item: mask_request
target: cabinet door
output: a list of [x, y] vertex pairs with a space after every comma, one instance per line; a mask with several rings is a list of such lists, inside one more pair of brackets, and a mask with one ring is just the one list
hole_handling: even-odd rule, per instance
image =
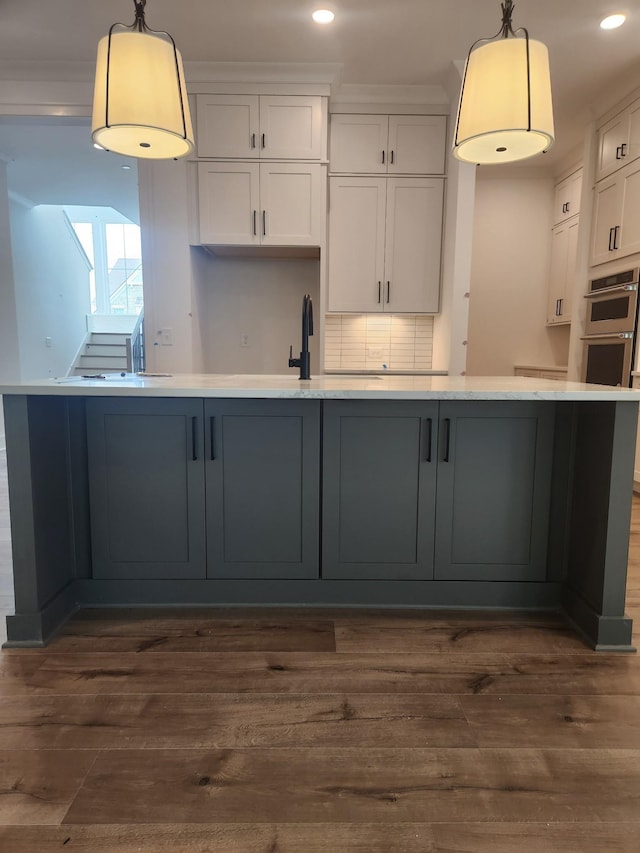
[[439, 307], [440, 274], [443, 204], [443, 179], [390, 178], [387, 185], [384, 311], [414, 313], [437, 312]]
[[316, 401], [232, 401], [206, 400], [205, 405], [206, 427], [207, 542], [208, 576], [218, 578], [317, 578], [319, 574], [319, 516], [320, 404]]
[[596, 184], [594, 195], [594, 204], [592, 224], [592, 240], [591, 263], [595, 265], [607, 262], [614, 258], [617, 233], [615, 229], [620, 227], [622, 203], [622, 182], [615, 176]]
[[640, 99], [631, 104], [627, 109], [615, 116], [600, 129], [598, 136], [598, 159], [596, 169], [596, 180], [599, 181], [640, 157]]
[[552, 453], [554, 404], [518, 402], [514, 403], [442, 403], [440, 407], [440, 440], [438, 470], [438, 500], [436, 516], [436, 578], [444, 580], [545, 581]]
[[437, 403], [367, 402], [361, 400], [356, 402], [326, 401], [324, 410], [323, 433], [323, 578], [417, 580], [431, 579], [433, 575], [433, 547], [435, 490]]
[[207, 245], [257, 245], [260, 241], [259, 233], [260, 229], [259, 165], [243, 163], [198, 163], [198, 182], [200, 233], [200, 243]]
[[582, 170], [579, 170], [558, 184], [555, 189], [554, 204], [554, 216], [553, 220], [554, 224], [562, 222], [578, 214], [580, 210], [581, 191], [582, 183]]
[[620, 220], [620, 230], [615, 255], [621, 257], [640, 252], [640, 159], [624, 169], [620, 174], [619, 179], [622, 183], [622, 208]]
[[328, 309], [335, 312], [376, 312], [382, 310], [385, 240], [385, 204], [387, 178], [360, 178], [330, 178], [329, 251], [329, 286]]
[[334, 114], [331, 118], [330, 141], [330, 172], [335, 173], [349, 173], [386, 174], [387, 168], [388, 118], [384, 115], [352, 115]]
[[389, 119], [388, 166], [388, 174], [445, 174], [446, 125], [446, 118], [441, 116], [407, 115], [400, 116], [392, 115]]
[[549, 278], [549, 290], [547, 324], [552, 325], [571, 322], [572, 299], [577, 251], [577, 246], [579, 226], [579, 216], [552, 229], [551, 260]]
[[260, 158], [320, 160], [322, 155], [322, 115], [321, 98], [314, 96], [307, 97], [299, 96], [260, 96]]
[[321, 165], [287, 163], [269, 164], [261, 163], [260, 168], [260, 192], [261, 212], [259, 225], [261, 245], [296, 246], [319, 246], [322, 241], [323, 230], [322, 179], [322, 169]]
[[598, 136], [598, 157], [596, 169], [596, 180], [600, 180], [606, 177], [624, 165], [622, 145], [628, 145], [628, 113], [624, 111], [613, 118], [600, 129]]
[[247, 158], [257, 158], [259, 154], [259, 96], [243, 95], [198, 95], [196, 99], [197, 107], [197, 143], [198, 157]]
[[87, 400], [87, 424], [93, 577], [105, 579], [176, 579], [205, 577], [205, 559], [203, 429], [202, 400], [171, 400], [106, 398]]

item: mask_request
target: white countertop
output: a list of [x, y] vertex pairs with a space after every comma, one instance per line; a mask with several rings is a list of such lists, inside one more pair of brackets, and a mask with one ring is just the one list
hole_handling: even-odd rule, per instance
[[322, 375], [301, 381], [294, 375], [181, 374], [158, 376], [107, 374], [104, 379], [83, 379], [79, 377], [34, 381], [0, 386], [0, 394], [75, 396], [252, 398], [365, 399], [432, 400], [561, 400], [640, 401], [640, 390], [516, 376], [495, 377]]

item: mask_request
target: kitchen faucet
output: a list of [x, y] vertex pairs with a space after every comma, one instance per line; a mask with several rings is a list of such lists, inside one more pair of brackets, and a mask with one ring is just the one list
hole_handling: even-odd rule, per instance
[[304, 295], [302, 309], [302, 348], [299, 358], [292, 358], [292, 346], [290, 346], [290, 351], [288, 363], [289, 367], [300, 367], [300, 372], [299, 379], [303, 380], [310, 379], [310, 367], [309, 336], [313, 335], [313, 310], [311, 297], [308, 293]]

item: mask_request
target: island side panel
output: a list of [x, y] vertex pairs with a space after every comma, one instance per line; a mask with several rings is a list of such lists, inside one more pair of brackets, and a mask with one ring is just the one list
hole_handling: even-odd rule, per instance
[[569, 524], [567, 573], [563, 602], [567, 613], [597, 649], [631, 650], [632, 621], [624, 616], [636, 431], [639, 406], [634, 402], [583, 402], [575, 405], [574, 457]]
[[[16, 615], [7, 617], [8, 645], [42, 645], [75, 608], [74, 582], [77, 575], [77, 551], [73, 524], [82, 525], [81, 515], [74, 519], [73, 505], [74, 497], [70, 448], [70, 415], [67, 399], [60, 397], [6, 395], [4, 401]], [[75, 409], [71, 420], [77, 420]]]

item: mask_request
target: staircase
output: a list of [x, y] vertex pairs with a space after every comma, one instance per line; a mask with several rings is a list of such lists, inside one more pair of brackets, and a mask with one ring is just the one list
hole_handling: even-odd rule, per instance
[[102, 332], [91, 332], [71, 371], [71, 375], [101, 374], [126, 372], [128, 368], [127, 361], [127, 342], [132, 337], [126, 334]]
[[145, 370], [144, 331], [144, 316], [142, 312], [136, 317], [106, 317], [95, 315], [87, 316], [87, 325], [90, 330], [76, 357], [67, 375], [72, 376], [80, 376], [96, 374], [141, 372]]

